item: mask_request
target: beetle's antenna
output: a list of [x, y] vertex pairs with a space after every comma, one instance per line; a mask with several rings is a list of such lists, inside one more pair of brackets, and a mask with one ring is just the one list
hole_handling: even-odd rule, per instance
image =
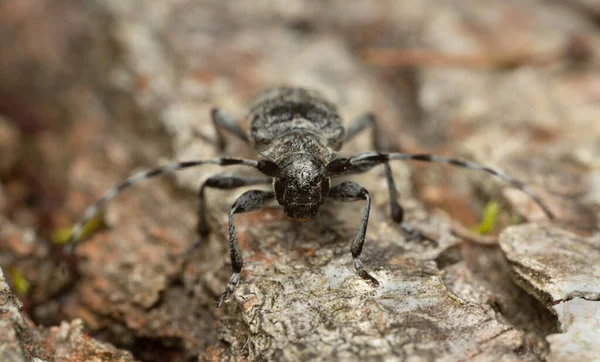
[[208, 164], [212, 164], [224, 166], [235, 165], [243, 165], [253, 167], [261, 170], [265, 161], [261, 161], [231, 158], [219, 158], [214, 159], [187, 161], [168, 164], [157, 168], [139, 173], [129, 178], [120, 184], [106, 191], [102, 197], [96, 202], [87, 208], [81, 219], [73, 228], [70, 236], [66, 243], [64, 248], [67, 253], [71, 253], [75, 241], [80, 237], [85, 226], [103, 206], [108, 201], [116, 197], [126, 188], [152, 177], [183, 169]]
[[[548, 206], [540, 199], [538, 195], [528, 188], [524, 183], [513, 178], [504, 173], [474, 162], [440, 156], [425, 154], [393, 153], [385, 153], [369, 152], [354, 156], [345, 160], [337, 160], [332, 162], [328, 167], [332, 176], [349, 172], [354, 168], [358, 168], [361, 171], [365, 171], [379, 164], [394, 160], [405, 160], [429, 162], [442, 163], [458, 167], [481, 171], [491, 174], [500, 178], [509, 184], [527, 194], [543, 211], [548, 218], [552, 220], [556, 217], [550, 210]], [[342, 165], [346, 162], [346, 166]]]

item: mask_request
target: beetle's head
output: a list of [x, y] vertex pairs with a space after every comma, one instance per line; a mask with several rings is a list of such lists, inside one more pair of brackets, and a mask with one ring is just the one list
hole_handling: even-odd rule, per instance
[[288, 157], [280, 167], [278, 174], [274, 182], [274, 187], [278, 203], [283, 206], [285, 214], [301, 222], [307, 221], [318, 213], [319, 206], [323, 204], [329, 192], [330, 182], [325, 172], [325, 165], [312, 157], [302, 154], [296, 154]]

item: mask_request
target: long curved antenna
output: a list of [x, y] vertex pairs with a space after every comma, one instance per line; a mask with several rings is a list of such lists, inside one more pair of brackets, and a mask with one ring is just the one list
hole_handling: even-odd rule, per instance
[[431, 162], [448, 164], [453, 166], [486, 172], [500, 178], [509, 184], [527, 194], [543, 211], [548, 218], [552, 220], [556, 218], [546, 204], [542, 202], [538, 195], [528, 188], [524, 183], [513, 178], [503, 173], [477, 163], [451, 158], [426, 154], [390, 153], [367, 152], [359, 154], [349, 158], [339, 159], [333, 161], [327, 165], [328, 176], [333, 177], [351, 173], [364, 172], [377, 165], [394, 160], [405, 160]]
[[81, 219], [73, 228], [70, 236], [65, 245], [64, 249], [67, 254], [72, 251], [74, 243], [80, 236], [85, 226], [101, 208], [107, 201], [116, 197], [126, 188], [149, 178], [171, 172], [187, 168], [208, 164], [213, 164], [222, 166], [237, 165], [243, 165], [253, 167], [264, 173], [272, 173], [273, 164], [269, 161], [263, 161], [229, 158], [214, 159], [187, 161], [168, 164], [155, 169], [139, 173], [129, 178], [122, 183], [106, 191], [104, 195], [96, 202], [87, 208]]

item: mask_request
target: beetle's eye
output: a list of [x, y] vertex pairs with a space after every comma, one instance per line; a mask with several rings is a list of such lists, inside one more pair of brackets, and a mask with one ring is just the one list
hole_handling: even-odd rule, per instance
[[279, 167], [275, 162], [268, 160], [260, 160], [257, 169], [261, 172], [266, 175], [272, 177], [276, 177], [279, 171]]

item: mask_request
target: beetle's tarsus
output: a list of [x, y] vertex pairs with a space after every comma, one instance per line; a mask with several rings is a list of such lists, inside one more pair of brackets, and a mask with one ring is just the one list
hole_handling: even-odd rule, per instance
[[430, 243], [434, 246], [438, 246], [439, 244], [438, 240], [434, 238], [429, 236], [420, 230], [413, 227], [405, 223], [401, 223], [400, 226], [401, 229], [406, 236], [406, 240], [409, 242], [417, 241], [415, 242], [421, 242], [425, 241]]
[[370, 283], [373, 287], [377, 287], [380, 285], [377, 279], [375, 278], [363, 268], [364, 269], [357, 270], [358, 275], [363, 279]]
[[231, 292], [227, 288], [220, 296], [217, 303], [217, 308], [221, 308], [224, 302], [228, 301], [229, 300], [231, 296]]

